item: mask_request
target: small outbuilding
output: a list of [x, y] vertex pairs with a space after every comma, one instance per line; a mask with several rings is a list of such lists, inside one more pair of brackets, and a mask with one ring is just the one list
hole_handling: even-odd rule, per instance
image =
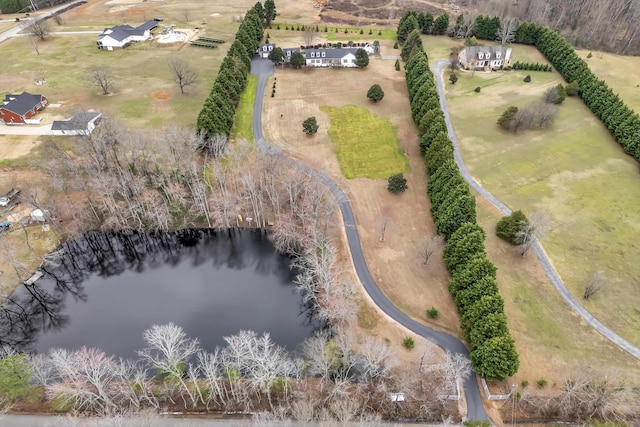
[[62, 121], [54, 121], [51, 128], [53, 135], [66, 136], [90, 135], [100, 122], [103, 114], [99, 112], [80, 112], [68, 120]]
[[260, 44], [258, 49], [258, 53], [261, 58], [268, 58], [269, 55], [273, 49], [277, 46], [273, 43], [264, 43]]

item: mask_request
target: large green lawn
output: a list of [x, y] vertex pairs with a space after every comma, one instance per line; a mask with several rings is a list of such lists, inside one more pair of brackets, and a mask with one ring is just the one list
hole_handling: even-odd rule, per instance
[[234, 140], [243, 139], [252, 142], [254, 141], [253, 129], [252, 124], [254, 108], [254, 102], [256, 95], [258, 76], [249, 76], [247, 85], [244, 92], [241, 95], [239, 104], [236, 110], [235, 123], [231, 136]]
[[329, 115], [331, 126], [328, 133], [333, 143], [337, 158], [342, 172], [345, 177], [350, 179], [360, 177], [376, 179], [385, 179], [394, 174], [406, 172], [408, 168], [408, 163], [403, 153], [398, 146], [396, 131], [389, 120], [373, 116], [367, 109], [348, 105], [340, 108], [330, 107], [321, 107], [321, 110]]
[[[482, 185], [513, 209], [522, 209], [526, 214], [538, 209], [547, 209], [553, 218], [553, 229], [542, 243], [568, 288], [598, 319], [636, 345], [640, 345], [640, 295], [638, 291], [640, 272], [640, 219], [637, 214], [640, 203], [640, 179], [637, 162], [624, 154], [601, 123], [579, 99], [569, 98], [561, 105], [556, 122], [547, 130], [534, 129], [515, 134], [503, 132], [496, 125], [497, 118], [509, 105], [524, 106], [539, 99], [547, 88], [562, 81], [559, 74], [539, 72], [489, 73], [459, 73], [460, 79], [456, 85], [447, 84], [447, 98], [455, 131], [461, 146], [463, 157], [471, 172]], [[588, 301], [581, 300], [588, 278], [599, 269], [604, 269], [607, 285], [603, 293]], [[544, 62], [543, 58], [528, 46], [516, 46], [528, 55], [522, 60]], [[532, 75], [532, 83], [521, 81], [527, 73]], [[477, 86], [482, 88], [480, 94], [473, 91]], [[537, 322], [534, 316], [529, 316], [531, 322]]]

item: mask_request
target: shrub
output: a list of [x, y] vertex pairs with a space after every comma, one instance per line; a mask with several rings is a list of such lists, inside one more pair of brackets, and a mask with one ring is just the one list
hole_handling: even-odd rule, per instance
[[476, 93], [480, 93], [481, 91], [481, 86], [480, 88], [479, 86], [474, 89], [474, 90]]
[[526, 380], [524, 380], [521, 382], [521, 386], [524, 388], [526, 388], [529, 384], [530, 383]]
[[364, 34], [363, 28], [362, 30], [361, 28], [359, 34], [362, 35]]
[[565, 90], [567, 95], [570, 96], [574, 96], [578, 95], [579, 91], [579, 85], [577, 80], [576, 80], [566, 85]]
[[394, 194], [398, 194], [404, 192], [408, 188], [407, 181], [404, 177], [402, 173], [393, 175], [388, 178], [388, 191]]
[[592, 58], [593, 56], [591, 52], [590, 51], [586, 57], [588, 59]]
[[396, 49], [398, 49], [399, 48], [397, 40], [394, 44], [393, 48]]
[[541, 379], [537, 381], [537, 384], [539, 388], [543, 388], [548, 384], [547, 380], [543, 379]]
[[514, 106], [509, 106], [506, 111], [502, 114], [497, 123], [501, 128], [505, 130], [509, 130], [511, 122], [518, 111], [518, 107]]
[[379, 30], [378, 35], [380, 35], [381, 37], [382, 34], [381, 30]]
[[413, 349], [415, 345], [414, 339], [411, 337], [405, 337], [403, 340], [403, 346], [408, 349]]
[[427, 314], [430, 318], [434, 319], [438, 318], [439, 314], [438, 310], [435, 308], [433, 307], [427, 310]]
[[468, 40], [464, 43], [468, 46], [477, 46], [478, 42], [476, 37], [474, 36], [470, 37], [472, 38], [466, 39]]
[[384, 98], [384, 92], [379, 84], [373, 84], [369, 89], [366, 95], [369, 100], [375, 103], [379, 102], [380, 101]]
[[328, 32], [328, 28], [326, 25], [324, 28], [324, 32], [327, 33]]
[[517, 238], [517, 234], [528, 221], [525, 215], [521, 210], [513, 211], [510, 216], [505, 216], [498, 221], [496, 228], [496, 235], [502, 239], [514, 245], [518, 245]]
[[458, 81], [458, 76], [456, 74], [452, 73], [449, 78], [449, 79], [453, 85], [454, 84]]
[[524, 79], [523, 81], [529, 83], [527, 82], [531, 82], [531, 76], [529, 75], [527, 75]]
[[319, 127], [319, 126], [315, 117], [315, 115], [304, 120], [302, 124], [304, 133], [308, 135], [314, 135], [317, 131]]
[[400, 71], [401, 67], [400, 66], [399, 60], [396, 60], [395, 65], [395, 69], [396, 71]]
[[370, 28], [368, 34], [371, 35], [373, 34], [371, 29]]

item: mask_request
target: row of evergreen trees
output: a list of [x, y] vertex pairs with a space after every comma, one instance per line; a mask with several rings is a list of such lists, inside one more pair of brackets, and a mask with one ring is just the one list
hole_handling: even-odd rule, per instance
[[530, 63], [523, 62], [517, 61], [512, 64], [511, 68], [515, 70], [543, 71], [550, 72], [553, 70], [552, 66], [548, 64]]
[[228, 136], [233, 125], [235, 110], [238, 104], [240, 97], [246, 86], [251, 62], [251, 56], [255, 53], [262, 38], [264, 29], [275, 17], [275, 5], [272, 0], [266, 0], [264, 8], [259, 1], [248, 11], [239, 27], [234, 40], [221, 65], [211, 91], [204, 104], [198, 116], [196, 124], [196, 130], [207, 138], [218, 136]]
[[[595, 115], [600, 118], [610, 132], [627, 153], [640, 161], [640, 116], [623, 102], [619, 96], [590, 70], [587, 62], [580, 58], [571, 44], [556, 31], [544, 26], [523, 21], [518, 27], [514, 41], [518, 43], [534, 45], [551, 63], [560, 73], [568, 83], [577, 83], [580, 97]], [[497, 32], [500, 26], [500, 21], [498, 17], [491, 18], [481, 16], [477, 18], [474, 34], [477, 38], [495, 40]], [[487, 21], [493, 22], [487, 29]]]
[[[436, 231], [446, 239], [444, 256], [447, 267], [452, 276], [449, 289], [454, 299], [461, 318], [461, 326], [471, 350], [471, 362], [476, 372], [485, 379], [502, 380], [515, 374], [519, 366], [519, 360], [514, 341], [509, 331], [504, 310], [504, 302], [499, 292], [496, 280], [496, 268], [486, 255], [484, 245], [485, 233], [476, 221], [475, 198], [455, 163], [453, 145], [448, 137], [445, 119], [441, 108], [433, 74], [429, 68], [428, 58], [421, 44], [415, 41], [420, 34], [417, 28], [407, 34], [403, 48], [403, 58], [407, 58], [405, 69], [413, 120], [419, 126], [420, 147], [425, 156], [426, 169], [430, 177], [427, 190], [432, 204], [431, 211], [436, 227]], [[401, 22], [411, 16], [414, 12], [407, 12]]]
[[403, 15], [399, 22], [397, 32], [398, 43], [403, 44], [407, 37], [414, 29], [418, 29], [423, 34], [443, 35], [446, 34], [449, 24], [449, 16], [446, 12], [434, 19], [434, 16], [429, 13], [420, 13], [410, 10]]

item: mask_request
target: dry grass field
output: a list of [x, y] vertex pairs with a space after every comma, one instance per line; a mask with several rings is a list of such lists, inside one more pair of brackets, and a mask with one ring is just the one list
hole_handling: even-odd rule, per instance
[[[524, 106], [540, 98], [546, 89], [562, 81], [557, 73], [530, 72], [478, 73], [461, 73], [456, 85], [446, 84], [448, 105], [465, 162], [476, 179], [491, 192], [513, 209], [521, 209], [528, 214], [539, 208], [550, 211], [554, 228], [542, 243], [568, 288], [598, 319], [635, 344], [640, 344], [637, 290], [638, 264], [637, 240], [640, 232], [636, 216], [639, 193], [637, 166], [632, 159], [624, 155], [603, 126], [578, 99], [567, 99], [560, 108], [557, 120], [549, 130], [528, 130], [515, 135], [500, 131], [494, 122], [509, 105]], [[636, 383], [639, 379], [636, 360], [607, 342], [583, 324], [559, 298], [540, 270], [532, 253], [521, 259], [516, 250], [495, 238], [495, 225], [500, 216], [495, 212], [478, 216], [487, 233], [489, 255], [498, 267], [499, 281], [511, 327], [523, 360], [519, 378], [533, 381], [532, 376], [549, 369], [550, 374], [576, 364], [579, 359], [581, 365], [602, 372], [614, 371], [613, 377], [630, 375]], [[604, 292], [587, 302], [581, 298], [590, 275], [600, 268], [604, 269], [608, 284]], [[516, 58], [537, 62], [546, 62], [532, 47], [515, 46]], [[532, 75], [532, 83], [521, 82], [526, 73]], [[475, 93], [473, 88], [482, 87], [481, 93]]]
[[[577, 50], [578, 55], [587, 62], [592, 72], [601, 79], [621, 97], [630, 108], [637, 112], [640, 112], [640, 80], [636, 71], [640, 65], [640, 57], [636, 56], [625, 56], [602, 52], [582, 50]], [[588, 58], [590, 52], [592, 57]]]
[[[275, 97], [266, 96], [263, 117], [265, 137], [287, 149], [292, 155], [329, 174], [347, 191], [355, 213], [366, 259], [370, 270], [385, 294], [409, 315], [431, 325], [454, 334], [459, 334], [457, 314], [447, 290], [448, 276], [440, 256], [434, 257], [426, 267], [419, 254], [423, 239], [434, 230], [429, 214], [430, 206], [425, 192], [423, 162], [416, 143], [416, 130], [411, 121], [403, 72], [395, 72], [393, 60], [372, 59], [366, 69], [311, 69], [295, 70], [278, 68], [275, 73], [278, 89]], [[342, 176], [328, 132], [330, 120], [320, 107], [339, 107], [350, 105], [368, 109], [371, 114], [389, 120], [396, 129], [399, 146], [407, 155], [411, 170], [406, 174], [409, 189], [397, 197], [386, 190], [386, 180], [361, 178], [347, 179]], [[367, 88], [376, 83], [380, 84], [385, 92], [385, 99], [373, 105], [366, 97]], [[302, 121], [309, 116], [316, 116], [320, 127], [316, 135], [309, 137], [302, 132]], [[383, 55], [393, 54], [392, 41], [381, 41]], [[441, 312], [436, 321], [428, 318], [426, 310], [433, 306]], [[276, 35], [271, 31], [272, 40], [284, 46], [294, 42], [276, 39]], [[380, 242], [382, 224], [386, 222], [385, 242]], [[375, 335], [381, 334], [375, 326], [369, 330]], [[367, 318], [364, 312], [360, 317]]]

